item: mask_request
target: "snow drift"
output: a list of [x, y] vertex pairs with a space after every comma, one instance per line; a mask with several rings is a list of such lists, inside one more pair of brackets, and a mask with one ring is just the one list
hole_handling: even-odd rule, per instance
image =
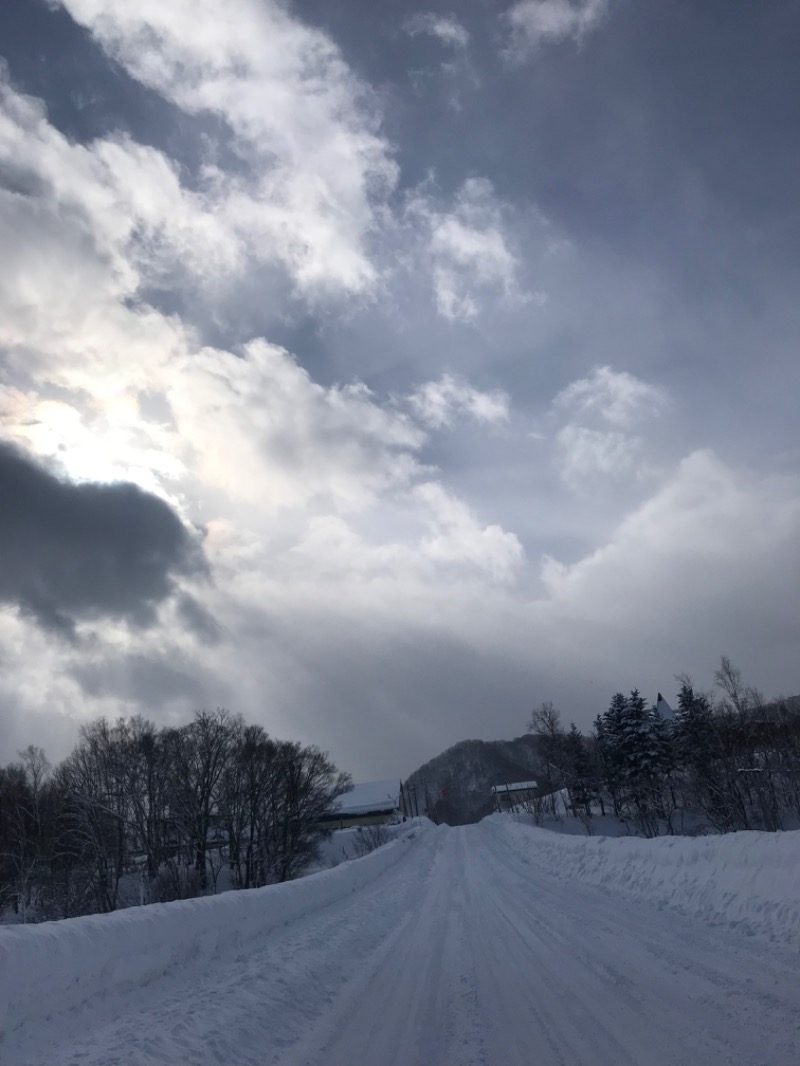
[[488, 830], [498, 833], [510, 847], [557, 879], [589, 885], [677, 911], [713, 924], [737, 928], [750, 935], [800, 944], [800, 831], [776, 833], [743, 832], [711, 837], [664, 837], [656, 839], [564, 836], [522, 822], [523, 816], [499, 814], [484, 820]]
[[105, 914], [21, 927], [0, 929], [0, 1036], [26, 1023], [64, 1012], [103, 996], [121, 994], [188, 963], [202, 963], [238, 953], [256, 937], [359, 891], [405, 857], [424, 827], [417, 825], [368, 856], [299, 880], [257, 889], [165, 904], [156, 904]]

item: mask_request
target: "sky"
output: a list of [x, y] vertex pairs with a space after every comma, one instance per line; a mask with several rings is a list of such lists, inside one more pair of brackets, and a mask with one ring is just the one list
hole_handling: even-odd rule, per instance
[[585, 730], [618, 689], [674, 695], [678, 673], [707, 688], [724, 653], [768, 696], [799, 693], [800, 395], [800, 66], [796, 61], [800, 8], [793, 0], [461, 0], [460, 4], [357, 0], [3, 0], [0, 24], [0, 764], [31, 742], [61, 759], [90, 719], [135, 714], [174, 726], [201, 708], [225, 707], [281, 737], [319, 745], [360, 781], [404, 775], [458, 739], [518, 736], [544, 699]]

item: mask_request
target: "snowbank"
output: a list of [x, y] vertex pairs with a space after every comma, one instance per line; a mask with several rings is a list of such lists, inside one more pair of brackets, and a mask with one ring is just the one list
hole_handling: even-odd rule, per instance
[[23, 1024], [71, 1009], [103, 995], [124, 993], [186, 963], [209, 962], [223, 955], [235, 954], [252, 939], [358, 891], [400, 861], [426, 829], [418, 825], [390, 843], [359, 860], [343, 864], [310, 877], [265, 888], [124, 910], [110, 915], [95, 915], [33, 926], [0, 928], [0, 1035]]
[[415, 825], [421, 825], [431, 829], [435, 824], [426, 816], [397, 823], [370, 827], [366, 831], [355, 827], [333, 831], [328, 839], [321, 842], [318, 847], [318, 860], [304, 871], [303, 876], [308, 876], [324, 869], [334, 867], [344, 861], [349, 861], [362, 855], [361, 840], [363, 833], [378, 830], [385, 836], [388, 841], [405, 834]]
[[674, 909], [703, 921], [735, 927], [750, 935], [800, 944], [800, 832], [767, 833], [743, 832], [712, 837], [665, 837], [654, 839], [562, 836], [523, 823], [516, 817], [502, 814], [492, 816], [483, 823], [501, 835], [508, 845], [558, 879], [600, 887], [608, 891]]

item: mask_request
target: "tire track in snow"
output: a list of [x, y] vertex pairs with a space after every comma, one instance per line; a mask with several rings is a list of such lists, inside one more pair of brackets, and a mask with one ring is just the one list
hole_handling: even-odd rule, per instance
[[[580, 1017], [584, 1010], [600, 1015], [599, 1036], [612, 1018], [614, 1039], [622, 1033], [633, 1062], [674, 1066], [680, 1063], [761, 1066], [794, 1066], [800, 1059], [800, 996], [797, 985], [797, 955], [693, 920], [592, 888], [564, 886], [509, 849], [487, 826], [480, 827], [487, 849], [502, 872], [498, 891], [509, 916], [539, 963], [547, 963], [551, 977], [571, 1005], [561, 1029], [593, 1031]], [[596, 1047], [588, 1063], [614, 1062]]]
[[456, 833], [438, 830], [439, 849], [434, 866], [425, 882], [421, 884], [408, 919], [366, 971], [343, 988], [331, 1006], [331, 1011], [291, 1053], [280, 1060], [281, 1066], [310, 1066], [319, 1062], [329, 1066], [351, 1066], [355, 1063], [388, 1065], [397, 1064], [435, 1063], [439, 1066], [488, 1066], [476, 1025], [477, 985], [464, 938], [464, 901], [453, 878], [463, 863], [459, 856], [463, 843]]

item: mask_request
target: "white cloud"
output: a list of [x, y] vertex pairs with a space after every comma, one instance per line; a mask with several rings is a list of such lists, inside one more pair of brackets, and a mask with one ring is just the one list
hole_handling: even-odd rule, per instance
[[[0, 162], [5, 180], [0, 189], [0, 228], [7, 253], [0, 279], [0, 342], [5, 352], [8, 383], [0, 394], [0, 407], [5, 433], [40, 455], [58, 459], [71, 476], [99, 480], [128, 478], [177, 502], [177, 482], [208, 477], [207, 488], [231, 489], [231, 468], [245, 473], [233, 494], [242, 500], [268, 488], [267, 507], [299, 506], [320, 494], [339, 507], [356, 507], [386, 486], [408, 482], [418, 469], [413, 454], [425, 437], [421, 429], [393, 408], [374, 402], [362, 384], [322, 389], [284, 351], [264, 343], [251, 345], [243, 359], [226, 352], [199, 352], [189, 324], [140, 303], [141, 288], [156, 284], [180, 288], [184, 272], [226, 274], [258, 259], [248, 236], [232, 225], [227, 200], [183, 189], [175, 165], [160, 152], [123, 138], [105, 138], [83, 146], [70, 142], [49, 123], [41, 103], [17, 93], [0, 77]], [[142, 406], [149, 393], [161, 398], [164, 418], [145, 417]]]
[[[161, 152], [117, 134], [82, 145], [70, 141], [51, 125], [40, 102], [14, 91], [0, 72], [0, 154], [6, 175], [2, 209], [23, 243], [31, 225], [36, 227], [36, 238], [26, 261], [19, 257], [21, 296], [48, 280], [49, 273], [32, 260], [44, 240], [54, 244], [60, 232], [65, 235], [60, 247], [47, 250], [61, 258], [64, 271], [61, 287], [50, 294], [56, 316], [67, 312], [81, 292], [73, 278], [74, 260], [80, 256], [84, 271], [93, 257], [102, 264], [103, 290], [117, 296], [134, 294], [143, 287], [177, 286], [187, 279], [194, 285], [237, 275], [247, 263], [274, 261], [275, 249], [258, 239], [244, 210], [248, 200], [237, 181], [211, 180], [208, 173], [195, 189], [183, 186], [178, 166]], [[51, 224], [46, 227], [34, 211], [30, 190], [36, 190], [36, 203], [46, 202]], [[5, 278], [6, 288], [14, 281]]]
[[580, 487], [588, 480], [598, 476], [615, 478], [632, 473], [639, 473], [643, 444], [641, 438], [614, 431], [597, 430], [573, 424], [569, 424], [561, 428], [557, 435], [560, 467], [564, 480], [573, 487]]
[[627, 612], [630, 618], [626, 633], [645, 623], [662, 634], [665, 627], [674, 627], [673, 637], [679, 641], [681, 625], [686, 625], [687, 635], [696, 634], [701, 618], [714, 615], [720, 650], [725, 646], [725, 634], [732, 620], [725, 617], [734, 601], [744, 613], [732, 621], [744, 631], [754, 624], [752, 615], [775, 613], [775, 626], [790, 608], [784, 588], [793, 587], [797, 568], [794, 558], [787, 570], [788, 546], [800, 533], [800, 487], [795, 479], [753, 476], [752, 472], [727, 467], [711, 450], [699, 450], [682, 460], [655, 493], [623, 519], [606, 544], [571, 566], [545, 559], [544, 582], [554, 603], [584, 617], [620, 621]]
[[640, 480], [651, 471], [646, 460], [645, 437], [631, 431], [647, 419], [660, 417], [668, 408], [668, 395], [661, 386], [646, 382], [625, 371], [616, 371], [608, 366], [598, 366], [586, 377], [573, 382], [558, 393], [553, 402], [553, 411], [568, 418], [555, 435], [559, 466], [564, 482], [574, 489], [581, 489], [596, 477], [619, 481], [624, 476]]
[[518, 55], [543, 43], [571, 38], [579, 41], [598, 26], [606, 15], [609, 5], [608, 0], [522, 0], [507, 11], [504, 17], [512, 32], [512, 50]]
[[[523, 562], [518, 538], [491, 520], [481, 520], [419, 459], [429, 426], [461, 417], [490, 425], [507, 417], [507, 400], [500, 392], [480, 391], [454, 375], [421, 387], [405, 412], [393, 397], [377, 397], [361, 383], [320, 385], [285, 349], [259, 338], [236, 352], [200, 347], [188, 316], [165, 315], [142, 301], [147, 285], [184, 286], [183, 258], [191, 270], [240, 269], [255, 261], [249, 238], [230, 222], [225, 195], [186, 190], [176, 167], [159, 152], [116, 137], [76, 146], [55, 130], [40, 106], [7, 88], [0, 124], [0, 157], [6, 175], [14, 165], [24, 192], [0, 190], [0, 227], [6, 252], [0, 283], [0, 343], [5, 347], [7, 382], [0, 397], [3, 432], [77, 477], [95, 480], [129, 478], [169, 499], [186, 520], [204, 527], [214, 582], [203, 588], [185, 587], [219, 624], [223, 637], [219, 646], [198, 648], [172, 605], [164, 605], [161, 625], [151, 632], [130, 632], [123, 626], [81, 626], [78, 652], [29, 635], [32, 624], [3, 612], [0, 622], [18, 642], [37, 650], [37, 662], [21, 664], [13, 683], [16, 702], [27, 713], [39, 705], [77, 721], [86, 715], [130, 713], [168, 682], [169, 692], [151, 713], [187, 715], [198, 700], [225, 704], [235, 687], [236, 709], [261, 717], [264, 688], [271, 692], [269, 727], [296, 735], [297, 676], [308, 677], [312, 666], [302, 666], [302, 636], [312, 621], [345, 642], [347, 626], [390, 625], [407, 639], [459, 597], [466, 599], [509, 582]], [[164, 655], [187, 670], [164, 674]], [[283, 653], [284, 632], [292, 633], [296, 646]], [[36, 672], [46, 663], [47, 687]], [[320, 740], [317, 724], [307, 739]]]
[[427, 12], [414, 14], [403, 23], [403, 30], [412, 37], [423, 35], [434, 37], [447, 51], [445, 59], [436, 64], [410, 68], [408, 74], [410, 83], [418, 94], [435, 96], [437, 102], [445, 102], [451, 110], [458, 113], [463, 110], [465, 93], [473, 92], [480, 86], [480, 80], [469, 56], [470, 33], [454, 14], [442, 15]]
[[335, 45], [324, 34], [297, 21], [276, 1], [240, 0], [235, 10], [214, 0], [142, 0], [133, 5], [124, 0], [60, 0], [74, 18], [90, 29], [104, 48], [136, 78], [190, 114], [213, 113], [229, 125], [242, 166], [236, 174], [209, 165], [203, 179], [220, 207], [222, 218], [256, 257], [272, 256], [287, 268], [297, 289], [306, 294], [331, 291], [362, 292], [374, 285], [377, 276], [367, 248], [383, 199], [395, 183], [397, 171], [387, 142], [381, 137], [374, 99], [348, 68]]
[[309, 506], [314, 501], [339, 510], [361, 509], [374, 502], [379, 493], [407, 485], [423, 472], [414, 455], [425, 439], [422, 431], [402, 414], [378, 402], [364, 385], [320, 387], [285, 350], [261, 340], [248, 345], [242, 357], [209, 348], [181, 359], [166, 394], [176, 421], [175, 447], [207, 488], [213, 487], [235, 501], [246, 501], [266, 513]]
[[450, 209], [443, 209], [423, 190], [412, 197], [407, 207], [407, 216], [421, 228], [426, 239], [437, 308], [444, 317], [453, 320], [469, 320], [478, 316], [489, 300], [499, 298], [511, 302], [523, 299], [518, 282], [519, 260], [511, 248], [503, 203], [496, 198], [491, 182], [481, 178], [470, 178], [462, 185]]
[[610, 366], [600, 366], [594, 368], [589, 376], [575, 381], [559, 392], [554, 401], [554, 407], [582, 416], [595, 415], [604, 421], [620, 428], [628, 427], [647, 418], [660, 416], [668, 408], [667, 392], [660, 386], [646, 382], [625, 371], [614, 371]]
[[311, 519], [303, 537], [288, 551], [292, 560], [299, 560], [304, 574], [314, 573], [316, 579], [323, 578], [328, 581], [346, 581], [356, 575], [371, 579], [378, 575], [409, 578], [413, 575], [417, 579], [423, 577], [420, 567], [420, 555], [414, 546], [397, 541], [371, 542], [359, 533], [343, 518], [337, 515], [317, 515]]
[[425, 424], [437, 429], [451, 426], [459, 416], [466, 416], [485, 424], [497, 424], [507, 422], [509, 417], [509, 400], [507, 394], [500, 390], [480, 391], [460, 377], [445, 373], [440, 380], [424, 383], [409, 396], [409, 402], [416, 417]]
[[470, 564], [501, 581], [509, 581], [524, 561], [524, 553], [517, 536], [496, 525], [483, 526], [464, 503], [451, 494], [440, 483], [430, 482], [417, 487], [414, 494], [431, 509], [431, 534], [423, 540], [422, 551], [430, 558], [443, 563]]
[[[0, 281], [0, 342], [6, 351], [9, 383], [0, 394], [4, 434], [58, 463], [73, 477], [97, 480], [130, 479], [168, 498], [188, 519], [204, 523], [222, 516], [236, 528], [236, 544], [252, 530], [257, 545], [290, 543], [309, 519], [369, 509], [387, 494], [401, 493], [430, 473], [416, 458], [426, 432], [391, 402], [381, 402], [362, 384], [321, 387], [284, 350], [261, 339], [239, 354], [199, 348], [189, 323], [141, 304], [140, 290], [152, 284], [180, 287], [184, 270], [225, 275], [270, 254], [273, 242], [254, 240], [250, 227], [242, 227], [236, 191], [223, 177], [194, 192], [182, 187], [178, 168], [160, 152], [117, 136], [81, 145], [70, 142], [51, 125], [41, 104], [0, 81], [0, 155], [6, 187], [0, 189], [0, 225], [8, 251]], [[160, 14], [155, 5], [141, 4], [133, 14], [125, 5], [77, 3], [73, 7], [124, 60], [132, 41], [149, 25], [159, 46], [141, 61], [154, 64], [161, 48], [165, 67], [151, 77], [179, 98], [204, 89], [196, 81], [206, 47], [214, 51], [201, 27], [183, 73], [174, 68], [181, 47], [169, 34], [185, 24], [187, 8], [174, 4]], [[315, 63], [318, 76], [330, 74], [334, 92], [345, 98], [354, 85], [330, 42], [267, 8], [261, 14], [285, 35], [282, 63]], [[337, 168], [328, 141], [346, 154], [359, 145], [350, 119], [333, 112], [333, 103], [306, 101], [317, 123], [319, 166]], [[481, 420], [493, 417], [494, 396], [463, 392], [449, 397]], [[293, 87], [301, 97], [303, 73], [277, 70], [270, 89]], [[306, 150], [302, 102], [293, 101], [300, 149]], [[325, 79], [305, 87], [308, 97], [326, 98]], [[242, 7], [256, 33], [261, 15], [249, 4]], [[238, 86], [231, 83], [233, 117], [240, 120]], [[160, 416], [144, 413], [151, 394], [161, 404]], [[252, 64], [272, 61], [250, 54], [251, 39], [241, 44]], [[285, 166], [304, 163], [291, 148]], [[265, 146], [256, 136], [255, 153]]]
[[470, 38], [469, 33], [454, 14], [444, 15], [438, 15], [434, 13], [417, 13], [406, 20], [403, 25], [405, 32], [412, 36], [423, 34], [435, 37], [444, 45], [458, 49], [462, 49], [468, 46]]
[[410, 492], [394, 497], [394, 512], [398, 519], [396, 533], [407, 530], [404, 539], [387, 537], [379, 541], [364, 536], [354, 528], [352, 521], [333, 515], [320, 515], [312, 518], [303, 537], [288, 552], [287, 565], [300, 561], [304, 575], [353, 591], [359, 585], [366, 589], [377, 581], [392, 589], [391, 597], [397, 608], [406, 597], [429, 602], [435, 588], [449, 596], [455, 585], [463, 587], [472, 580], [472, 588], [481, 587], [482, 581], [508, 583], [517, 575], [524, 561], [524, 551], [517, 536], [495, 524], [483, 524], [467, 505], [438, 481], [426, 481], [416, 485]]
[[[492, 578], [508, 571], [519, 545], [515, 537], [492, 524], [481, 525], [452, 493], [430, 481], [431, 473], [418, 459], [428, 427], [449, 425], [457, 416], [492, 425], [508, 418], [508, 398], [499, 391], [481, 391], [453, 374], [423, 385], [408, 399], [413, 418], [391, 399], [375, 397], [362, 383], [321, 386], [283, 349], [260, 338], [238, 353], [199, 347], [188, 323], [140, 303], [139, 290], [163, 272], [165, 284], [181, 281], [164, 266], [184, 259], [201, 265], [207, 255], [227, 268], [252, 254], [220, 216], [221, 204], [182, 188], [177, 169], [161, 153], [123, 139], [106, 139], [82, 146], [71, 143], [53, 128], [40, 105], [5, 86], [0, 114], [0, 159], [14, 167], [27, 192], [0, 191], [0, 224], [10, 239], [0, 287], [0, 341], [9, 353], [10, 380], [0, 396], [4, 432], [37, 454], [59, 462], [71, 476], [99, 480], [127, 478], [168, 497], [187, 519], [209, 526], [208, 546], [217, 567], [240, 567], [252, 577], [267, 552], [285, 553], [302, 544], [306, 571], [316, 550], [320, 567], [332, 554], [369, 559], [371, 570], [393, 567], [435, 583], [436, 566], [464, 565]], [[365, 538], [342, 518], [368, 514], [373, 532]], [[403, 531], [384, 529], [377, 515], [395, 509]], [[487, 190], [477, 188], [462, 201], [467, 214]]]

